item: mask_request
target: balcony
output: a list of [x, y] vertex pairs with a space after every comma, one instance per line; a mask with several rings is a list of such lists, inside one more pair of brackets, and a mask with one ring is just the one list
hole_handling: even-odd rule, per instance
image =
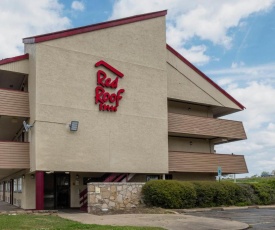
[[205, 153], [201, 153], [179, 152], [169, 152], [169, 172], [188, 172], [213, 173], [217, 173], [217, 168], [220, 167], [222, 168], [222, 174], [229, 174], [248, 173], [248, 171], [245, 160], [243, 155], [237, 155]]
[[168, 129], [169, 135], [174, 136], [180, 136], [201, 138], [205, 138], [212, 139], [213, 143], [216, 144], [231, 141], [242, 140], [246, 139], [246, 134], [242, 122], [220, 119], [202, 117], [192, 116], [182, 114], [168, 113]]
[[28, 117], [30, 116], [29, 109], [29, 95], [27, 92], [19, 91], [14, 90], [0, 89], [0, 115], [12, 116], [19, 117]]
[[25, 142], [4, 142], [0, 141], [0, 169], [25, 169], [30, 167], [29, 148], [29, 143]]

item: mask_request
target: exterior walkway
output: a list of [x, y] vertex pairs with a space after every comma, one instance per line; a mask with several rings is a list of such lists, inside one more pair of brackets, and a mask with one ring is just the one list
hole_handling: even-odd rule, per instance
[[22, 209], [12, 205], [3, 201], [0, 201], [0, 212], [5, 211], [13, 211], [22, 210]]
[[161, 227], [170, 230], [207, 230], [211, 229], [228, 230], [233, 230], [248, 229], [249, 225], [241, 222], [226, 220], [192, 216], [181, 214], [131, 214], [109, 215], [99, 216], [86, 213], [74, 213], [58, 212], [60, 217], [76, 221], [87, 224], [109, 225], [120, 226], [144, 226]]

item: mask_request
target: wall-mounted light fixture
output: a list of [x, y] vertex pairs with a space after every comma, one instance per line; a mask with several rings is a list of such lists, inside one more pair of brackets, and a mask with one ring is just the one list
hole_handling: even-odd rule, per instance
[[70, 129], [70, 131], [77, 131], [78, 129], [79, 121], [71, 121], [71, 124], [69, 125]]
[[76, 178], [77, 179], [79, 179], [79, 175], [77, 173]]
[[34, 174], [31, 174], [31, 179], [34, 179], [35, 178]]
[[25, 175], [23, 173], [22, 178], [23, 179], [25, 179]]
[[70, 172], [65, 172], [65, 174], [70, 174]]
[[46, 174], [50, 174], [54, 173], [54, 171], [46, 171]]
[[26, 121], [23, 121], [24, 130], [22, 131], [26, 132], [30, 132], [29, 131], [33, 126], [34, 125], [27, 124]]

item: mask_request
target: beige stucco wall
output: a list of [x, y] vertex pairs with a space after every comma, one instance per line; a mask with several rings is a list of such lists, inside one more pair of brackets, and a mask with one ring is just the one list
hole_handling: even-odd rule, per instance
[[[28, 86], [29, 98], [30, 118], [29, 123], [33, 125], [36, 119], [36, 90], [37, 92], [36, 85], [36, 74], [37, 76], [36, 69], [36, 61], [37, 63], [36, 56], [36, 44], [26, 44], [25, 47], [25, 52], [30, 54], [29, 55], [29, 65]], [[30, 143], [30, 171], [35, 171], [36, 153], [36, 143], [35, 126], [31, 128], [33, 129], [28, 134], [28, 139]]]
[[213, 117], [213, 114], [211, 109], [209, 106], [205, 106], [187, 103], [175, 101], [168, 100], [168, 112], [171, 113], [185, 114], [187, 115], [205, 117]]
[[168, 92], [168, 98], [181, 100], [191, 102], [199, 103], [208, 105], [225, 107], [234, 109], [241, 110], [238, 106], [211, 84], [208, 82], [192, 69], [184, 63], [172, 53], [167, 49], [167, 70]]
[[188, 152], [192, 152], [209, 153], [214, 152], [214, 147], [212, 143], [210, 143], [210, 141], [206, 139], [191, 138], [177, 137], [171, 137], [171, 135], [168, 139], [168, 145], [169, 151], [177, 151]]
[[25, 179], [23, 179], [22, 196], [22, 200], [21, 207], [24, 209], [35, 209], [36, 207], [35, 182], [35, 178], [32, 178], [30, 173], [26, 174], [25, 175]]
[[[31, 91], [35, 98], [31, 105], [35, 119], [35, 124], [31, 132], [31, 140], [35, 145], [30, 152], [35, 163], [31, 165], [33, 170], [96, 172], [140, 172], [163, 173], [168, 172], [167, 107], [166, 51], [165, 24], [165, 18], [162, 17], [125, 25], [36, 44], [36, 78], [31, 84], [36, 85], [36, 91]], [[125, 74], [124, 78], [119, 80], [118, 89], [124, 88], [125, 92], [116, 113], [100, 111], [94, 101], [96, 82], [96, 73], [98, 69], [104, 70], [108, 76], [115, 76], [104, 68], [94, 68], [94, 64], [102, 59]], [[79, 130], [73, 133], [69, 131], [68, 123], [73, 120], [79, 121]]]

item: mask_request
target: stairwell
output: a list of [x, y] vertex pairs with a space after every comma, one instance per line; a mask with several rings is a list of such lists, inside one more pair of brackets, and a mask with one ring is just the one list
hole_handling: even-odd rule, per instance
[[[110, 174], [106, 174], [101, 177], [102, 181], [105, 182], [127, 182], [131, 179], [132, 179], [135, 174], [124, 173], [122, 174], [116, 173], [112, 173]], [[86, 188], [81, 192], [79, 193], [80, 205], [80, 210], [83, 211], [87, 212], [88, 207], [87, 194], [87, 188]]]

